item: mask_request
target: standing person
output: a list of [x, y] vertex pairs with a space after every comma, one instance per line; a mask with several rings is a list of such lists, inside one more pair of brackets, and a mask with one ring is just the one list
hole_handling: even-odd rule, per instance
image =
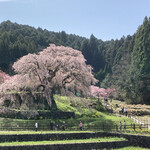
[[126, 114], [125, 112], [126, 116], [128, 116], [128, 111], [126, 107]]
[[50, 130], [53, 130], [53, 127], [54, 125], [52, 121], [50, 123]]
[[126, 121], [124, 119], [124, 130], [126, 130]]
[[124, 115], [126, 115], [126, 108], [124, 108]]
[[105, 99], [106, 103], [108, 103], [108, 99], [107, 98]]
[[81, 120], [79, 124], [80, 130], [82, 130], [83, 123], [82, 125], [82, 123]]
[[127, 116], [127, 110], [128, 109], [124, 108], [124, 115]]
[[57, 132], [58, 125], [55, 121], [55, 129]]
[[133, 125], [133, 129], [135, 132], [135, 122]]
[[122, 109], [122, 112], [121, 112], [123, 116], [124, 110], [124, 106]]
[[122, 129], [122, 124], [120, 120], [120, 132]]
[[62, 130], [65, 131], [65, 121], [63, 121], [62, 124]]
[[35, 126], [35, 131], [39, 130], [38, 129], [38, 123], [36, 121]]

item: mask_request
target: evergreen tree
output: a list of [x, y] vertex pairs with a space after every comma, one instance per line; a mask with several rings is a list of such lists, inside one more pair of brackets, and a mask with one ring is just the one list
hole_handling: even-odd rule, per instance
[[[150, 74], [150, 38], [150, 20], [149, 22], [146, 16], [144, 20], [142, 27], [141, 25], [138, 31], [137, 31], [135, 39], [135, 43], [132, 56], [132, 61], [130, 75], [130, 83], [133, 91], [131, 97], [134, 101], [139, 102], [143, 102], [150, 103], [150, 99], [145, 98], [143, 94], [143, 86], [141, 86], [142, 81], [142, 77], [148, 74]], [[149, 95], [150, 97], [150, 94]]]

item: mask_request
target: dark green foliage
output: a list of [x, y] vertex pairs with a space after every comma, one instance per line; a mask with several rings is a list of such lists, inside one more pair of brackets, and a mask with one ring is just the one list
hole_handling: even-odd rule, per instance
[[100, 81], [102, 81], [105, 77], [105, 71], [102, 69], [101, 69], [95, 74], [95, 78], [99, 80]]
[[48, 46], [49, 43], [43, 35], [37, 30], [31, 27], [23, 25], [19, 25], [15, 23], [11, 23], [10, 21], [7, 21], [0, 24], [0, 68], [5, 71], [10, 73], [10, 71], [9, 69], [11, 64], [12, 64], [19, 58], [29, 53], [35, 53], [47, 46]]
[[101, 100], [97, 100], [97, 104], [96, 109], [101, 112], [106, 112], [106, 110], [100, 101]]
[[132, 101], [144, 103], [149, 103], [150, 105], [150, 89], [148, 84], [150, 80], [149, 78], [150, 70], [150, 21], [149, 21], [146, 16], [145, 18], [142, 26], [140, 26], [136, 34], [135, 38], [135, 42], [132, 55], [131, 64], [129, 83], [133, 89], [132, 92], [133, 90], [131, 97], [129, 98], [133, 99]]
[[90, 58], [89, 64], [90, 64], [94, 67], [94, 71], [96, 72], [99, 71], [100, 68], [104, 68], [105, 65], [104, 60], [102, 56], [102, 50], [104, 49], [99, 49], [101, 44], [94, 36], [93, 33], [90, 37], [89, 44], [90, 57], [89, 60]]
[[144, 20], [143, 25], [140, 26], [137, 31], [135, 35], [131, 36], [127, 36], [126, 38], [122, 39], [119, 45], [121, 45], [117, 50], [112, 69], [112, 75], [104, 79], [103, 84], [105, 80], [105, 82], [104, 86], [111, 82], [110, 86], [115, 86], [120, 92], [121, 97], [126, 100], [130, 103], [145, 103], [150, 104], [150, 89], [149, 84], [148, 84], [150, 80], [149, 76], [150, 72], [150, 22], [146, 17]]

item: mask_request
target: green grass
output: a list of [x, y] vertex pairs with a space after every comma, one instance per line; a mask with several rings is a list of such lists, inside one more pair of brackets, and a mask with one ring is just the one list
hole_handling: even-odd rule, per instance
[[100, 105], [102, 107], [101, 104], [98, 105], [97, 99], [87, 99], [81, 98], [75, 97], [77, 98], [72, 97], [68, 97], [55, 95], [55, 99], [58, 109], [64, 111], [71, 111], [75, 112], [75, 113], [77, 117], [77, 122], [73, 120], [71, 120], [72, 123], [77, 124], [78, 121], [80, 120], [84, 122], [84, 124], [92, 124], [96, 126], [98, 126], [104, 124], [118, 124], [119, 126], [119, 122], [122, 121], [122, 123], [125, 119], [128, 125], [129, 124], [133, 123], [133, 122], [130, 118], [122, 117], [115, 116], [110, 114], [105, 111], [104, 112], [105, 108], [102, 108], [101, 107], [102, 111], [99, 111], [98, 107]]
[[53, 134], [68, 133], [92, 133], [92, 131], [36, 131], [38, 132], [34, 131], [0, 131], [0, 135], [13, 135], [28, 134]]
[[65, 140], [61, 141], [63, 140], [53, 141], [38, 141], [22, 142], [10, 142], [0, 143], [0, 146], [11, 146], [26, 145], [43, 145], [58, 144], [63, 144], [78, 143], [85, 143], [100, 142], [108, 142], [112, 141], [110, 142], [115, 141], [126, 141], [126, 140], [125, 138], [121, 138], [113, 137], [114, 138], [110, 137], [106, 137], [108, 138], [95, 138], [89, 139], [73, 140]]
[[127, 147], [115, 149], [116, 150], [149, 150], [147, 148], [143, 148], [139, 147], [129, 146], [131, 147]]

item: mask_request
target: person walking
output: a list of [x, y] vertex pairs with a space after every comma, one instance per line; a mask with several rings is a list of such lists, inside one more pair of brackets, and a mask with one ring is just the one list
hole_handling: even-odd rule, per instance
[[82, 123], [81, 120], [79, 124], [80, 130], [82, 130], [83, 123], [82, 125]]
[[62, 130], [65, 131], [65, 121], [63, 121], [62, 124]]
[[55, 121], [55, 131], [57, 131], [58, 127], [58, 125]]
[[35, 126], [35, 131], [39, 130], [38, 129], [38, 123], [36, 121]]
[[135, 132], [135, 122], [133, 125], [133, 129]]
[[124, 112], [124, 107], [123, 107], [121, 112], [123, 116]]
[[122, 124], [120, 120], [120, 132], [122, 129]]
[[50, 123], [50, 130], [53, 130], [53, 127], [54, 125], [52, 121]]
[[126, 130], [126, 121], [124, 119], [124, 130]]
[[124, 111], [126, 117], [127, 115], [128, 117], [128, 111], [126, 107]]

